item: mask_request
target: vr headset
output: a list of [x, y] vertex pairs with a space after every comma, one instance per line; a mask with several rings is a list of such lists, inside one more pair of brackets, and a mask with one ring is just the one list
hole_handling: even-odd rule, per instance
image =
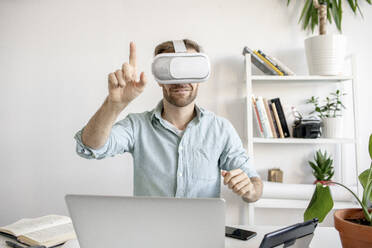
[[174, 40], [173, 43], [175, 53], [164, 53], [156, 55], [153, 60], [152, 65], [152, 73], [156, 81], [161, 84], [174, 84], [195, 83], [199, 83], [204, 82], [209, 79], [210, 73], [210, 64], [209, 59], [207, 55], [203, 53], [188, 53], [185, 45], [182, 40]]

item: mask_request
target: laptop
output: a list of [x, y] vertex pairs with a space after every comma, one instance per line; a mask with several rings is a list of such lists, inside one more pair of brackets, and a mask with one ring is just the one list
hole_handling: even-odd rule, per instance
[[127, 247], [132, 248], [191, 248], [204, 248], [208, 247], [219, 248], [225, 248], [225, 203], [224, 199], [212, 198], [205, 199], [201, 198], [190, 199], [178, 198], [144, 197], [102, 196], [80, 195], [66, 195], [65, 199], [73, 224], [81, 248], [100, 248], [104, 247], [117, 248]]

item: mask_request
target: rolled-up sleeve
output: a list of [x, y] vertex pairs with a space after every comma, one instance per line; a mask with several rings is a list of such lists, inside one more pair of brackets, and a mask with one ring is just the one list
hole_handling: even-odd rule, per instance
[[95, 149], [89, 147], [83, 144], [82, 140], [82, 136], [83, 128], [76, 133], [74, 137], [76, 141], [76, 151], [78, 155], [84, 158], [89, 159], [102, 159], [106, 157], [116, 156], [114, 155], [133, 151], [135, 141], [134, 136], [134, 126], [132, 117], [129, 114], [127, 117], [120, 121], [114, 124], [112, 128], [109, 136], [106, 142], [101, 148]]
[[243, 170], [249, 177], [259, 177], [259, 175], [253, 166], [252, 161], [248, 156], [243, 146], [240, 138], [236, 131], [232, 125], [229, 121], [225, 120], [223, 123], [223, 130], [221, 130], [226, 136], [225, 140], [226, 140], [223, 150], [220, 157], [219, 162], [220, 169], [230, 171], [230, 170], [239, 169]]

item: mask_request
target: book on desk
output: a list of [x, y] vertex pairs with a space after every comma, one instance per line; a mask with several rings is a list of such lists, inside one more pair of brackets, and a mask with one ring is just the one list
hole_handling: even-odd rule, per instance
[[52, 247], [64, 243], [69, 240], [76, 238], [71, 219], [67, 216], [53, 215], [48, 215], [42, 217], [36, 218], [32, 218], [22, 219], [14, 223], [0, 228], [0, 232], [8, 236], [12, 237], [22, 243], [32, 246], [38, 245], [42, 245], [48, 247]]

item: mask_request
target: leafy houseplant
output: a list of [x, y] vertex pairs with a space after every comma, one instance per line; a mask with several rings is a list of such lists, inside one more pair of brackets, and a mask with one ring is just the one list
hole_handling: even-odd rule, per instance
[[322, 184], [327, 183], [330, 181], [334, 174], [334, 169], [332, 165], [333, 164], [333, 160], [330, 155], [329, 157], [326, 151], [324, 153], [319, 149], [314, 157], [314, 162], [310, 161], [309, 160], [309, 164], [313, 170], [313, 174], [317, 180], [314, 183], [318, 182]]
[[340, 90], [336, 90], [336, 92], [332, 93], [323, 101], [323, 105], [320, 104], [319, 97], [315, 97], [313, 96], [309, 99], [308, 99], [306, 103], [314, 105], [314, 110], [309, 114], [317, 113], [318, 117], [322, 119], [323, 123], [323, 135], [330, 138], [339, 137], [341, 136], [342, 127], [342, 123], [341, 119], [342, 115], [342, 109], [346, 109], [345, 105], [341, 102], [341, 97], [347, 94], [341, 92]]
[[[302, 28], [305, 30], [310, 28], [313, 34], [316, 25], [326, 25], [326, 23], [320, 22], [318, 20], [324, 17], [320, 15], [320, 11], [318, 11], [317, 7], [319, 8], [313, 0], [305, 0], [305, 2], [301, 14], [299, 21], [300, 23], [302, 20]], [[334, 21], [338, 30], [342, 33], [342, 26], [343, 4], [343, 0], [319, 0], [318, 3], [320, 7], [325, 6], [326, 10], [326, 19], [331, 25], [333, 20]], [[359, 5], [358, 0], [347, 0], [348, 5], [356, 16], [358, 11], [363, 18], [363, 14]], [[372, 4], [372, 0], [366, 0], [367, 4]], [[287, 0], [287, 5], [289, 5], [292, 0]], [[322, 27], [319, 28], [322, 29]]]
[[[344, 248], [353, 247], [361, 247], [363, 248], [372, 247], [372, 210], [367, 208], [369, 203], [372, 200], [372, 162], [371, 163], [370, 168], [362, 172], [359, 176], [359, 180], [363, 188], [363, 195], [361, 201], [355, 193], [343, 184], [336, 182], [331, 182], [344, 188], [352, 194], [358, 202], [362, 209], [343, 209], [337, 210], [334, 214], [335, 228], [339, 231], [342, 243]], [[304, 219], [309, 220], [316, 217], [321, 223], [334, 205], [329, 186], [317, 183], [313, 196], [304, 214]], [[369, 138], [369, 154], [372, 161], [372, 159], [372, 133]]]
[[[319, 25], [319, 34], [305, 39], [305, 48], [309, 72], [312, 75], [339, 75], [343, 73], [344, 69], [344, 61], [346, 50], [346, 37], [340, 34], [327, 34], [326, 29], [327, 19], [331, 24], [333, 19], [341, 34], [342, 28], [341, 24], [343, 11], [342, 0], [305, 0], [304, 6], [301, 13], [299, 21], [300, 23], [302, 20], [302, 26], [304, 30], [310, 28], [314, 33], [315, 26]], [[355, 15], [358, 12], [362, 15], [358, 0], [347, 0], [348, 3]], [[370, 4], [372, 4], [371, 0], [365, 0]], [[291, 0], [287, 0], [287, 4], [288, 6]]]

